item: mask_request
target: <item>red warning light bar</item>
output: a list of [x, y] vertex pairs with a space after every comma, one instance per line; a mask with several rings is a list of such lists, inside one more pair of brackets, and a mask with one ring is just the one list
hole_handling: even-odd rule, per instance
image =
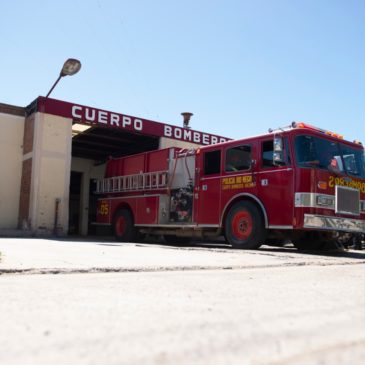
[[315, 131], [320, 132], [327, 135], [340, 139], [344, 139], [344, 136], [337, 133], [322, 129], [302, 122], [293, 122], [292, 124], [292, 128], [303, 128]]

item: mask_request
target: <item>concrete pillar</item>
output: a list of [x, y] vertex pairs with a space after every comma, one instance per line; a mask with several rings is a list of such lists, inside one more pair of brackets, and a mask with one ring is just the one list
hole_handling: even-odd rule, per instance
[[[24, 147], [22, 180], [19, 209], [19, 224], [20, 228], [31, 230], [37, 236], [56, 234], [66, 236], [68, 228], [68, 210], [71, 156], [72, 134], [72, 119], [36, 112], [26, 118], [24, 130]], [[56, 213], [56, 201], [59, 201], [57, 217], [57, 227], [55, 227]]]

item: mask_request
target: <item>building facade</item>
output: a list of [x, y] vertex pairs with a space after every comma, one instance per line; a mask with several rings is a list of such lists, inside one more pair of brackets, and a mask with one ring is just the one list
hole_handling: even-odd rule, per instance
[[156, 122], [119, 113], [43, 97], [39, 97], [27, 107], [19, 107], [0, 103], [0, 168], [0, 235], [25, 234], [39, 236], [78, 234], [85, 235], [93, 232], [92, 221], [96, 213], [96, 198], [94, 194], [94, 179], [104, 177], [105, 164], [108, 159], [173, 146], [188, 148], [222, 142], [227, 138], [197, 131], [187, 128]]

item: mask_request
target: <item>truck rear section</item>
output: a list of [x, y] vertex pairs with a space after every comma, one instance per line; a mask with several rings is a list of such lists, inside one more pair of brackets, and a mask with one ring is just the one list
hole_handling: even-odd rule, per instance
[[98, 224], [111, 225], [117, 239], [121, 241], [130, 241], [134, 239], [140, 234], [149, 234], [164, 235], [166, 239], [176, 236], [182, 237], [201, 236], [202, 232], [194, 222], [193, 211], [193, 201], [195, 177], [195, 150], [182, 150], [175, 147], [121, 158], [109, 161], [105, 178], [97, 181], [97, 193], [102, 195], [98, 202], [97, 217]]

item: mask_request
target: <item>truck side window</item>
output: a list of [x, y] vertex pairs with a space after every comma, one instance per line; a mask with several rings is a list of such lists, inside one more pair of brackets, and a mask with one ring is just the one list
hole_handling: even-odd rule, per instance
[[[262, 164], [263, 168], [266, 168], [275, 166], [273, 162], [273, 140], [267, 140], [269, 141], [264, 141], [262, 144]], [[284, 140], [284, 147], [286, 152], [285, 155], [285, 159], [286, 163], [284, 163], [284, 165], [289, 164], [290, 166], [290, 157], [288, 154], [289, 149], [288, 146], [288, 141], [286, 137]]]
[[268, 140], [270, 141], [264, 141], [262, 144], [262, 165], [264, 168], [267, 167], [272, 167], [274, 166], [273, 161], [273, 140]]
[[284, 140], [285, 145], [286, 155], [286, 159], [287, 165], [291, 165], [291, 156], [290, 151], [288, 138], [286, 136]]
[[250, 169], [252, 160], [251, 155], [251, 146], [247, 145], [241, 145], [243, 146], [238, 146], [228, 149], [226, 152], [225, 171], [227, 172], [247, 170]]
[[206, 152], [204, 155], [204, 175], [208, 175], [220, 173], [221, 157], [221, 152], [220, 150], [216, 150], [211, 152]]

